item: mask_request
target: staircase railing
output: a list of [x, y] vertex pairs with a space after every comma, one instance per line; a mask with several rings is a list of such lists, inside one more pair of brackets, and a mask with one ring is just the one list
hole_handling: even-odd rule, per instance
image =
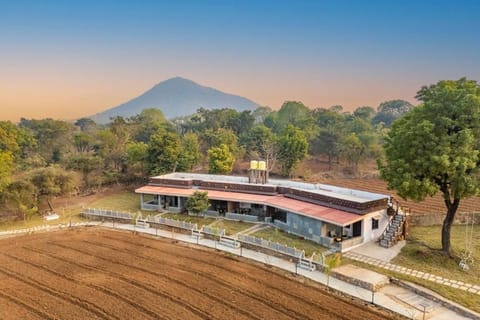
[[[395, 221], [395, 217], [400, 214], [401, 211], [405, 216], [409, 214], [410, 213], [410, 209], [406, 207], [407, 208], [401, 208], [400, 203], [392, 198], [391, 202], [389, 204], [389, 208], [390, 208], [395, 211], [393, 215], [389, 217], [389, 221], [386, 226], [384, 230], [378, 240], [379, 241], [385, 239], [386, 235], [394, 221]], [[405, 223], [405, 221], [402, 222]]]

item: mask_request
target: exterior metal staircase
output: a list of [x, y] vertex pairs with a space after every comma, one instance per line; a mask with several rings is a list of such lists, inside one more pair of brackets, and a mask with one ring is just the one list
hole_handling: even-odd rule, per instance
[[396, 244], [399, 241], [405, 239], [405, 227], [407, 216], [408, 209], [404, 213], [400, 208], [399, 204], [397, 202], [394, 210], [393, 203], [389, 209], [392, 213], [393, 211], [393, 215], [390, 221], [385, 230], [380, 238], [379, 242], [380, 246], [385, 248], [389, 248]]

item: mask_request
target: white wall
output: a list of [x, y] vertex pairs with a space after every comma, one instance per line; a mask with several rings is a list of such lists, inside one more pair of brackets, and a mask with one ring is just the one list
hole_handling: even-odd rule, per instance
[[[377, 240], [381, 236], [387, 225], [389, 221], [389, 218], [386, 212], [386, 209], [381, 209], [383, 210], [376, 211], [365, 215], [363, 221], [363, 226], [362, 233], [364, 236], [364, 242], [368, 242]], [[372, 230], [372, 218], [379, 219], [379, 225], [378, 229]]]

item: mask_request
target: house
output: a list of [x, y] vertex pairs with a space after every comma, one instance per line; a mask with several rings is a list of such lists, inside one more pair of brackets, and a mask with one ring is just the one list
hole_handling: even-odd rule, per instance
[[211, 216], [222, 216], [229, 219], [270, 223], [285, 231], [316, 242], [327, 247], [336, 247], [342, 251], [346, 251], [367, 242], [379, 239], [389, 222], [388, 211], [390, 196], [321, 184], [315, 184], [285, 180], [268, 179], [258, 170], [250, 170], [250, 177], [186, 173], [172, 173], [151, 178], [146, 186], [136, 189], [136, 193], [140, 194], [142, 210], [164, 210], [182, 212], [186, 201], [195, 191], [207, 191], [211, 206], [204, 214]]

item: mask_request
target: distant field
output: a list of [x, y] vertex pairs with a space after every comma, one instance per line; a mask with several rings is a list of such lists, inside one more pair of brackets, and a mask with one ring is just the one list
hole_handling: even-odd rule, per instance
[[[334, 179], [326, 181], [324, 183], [336, 186], [344, 187], [373, 192], [392, 195], [398, 200], [399, 200], [402, 206], [410, 208], [413, 213], [440, 213], [447, 212], [440, 192], [436, 196], [428, 198], [419, 203], [403, 200], [393, 191], [387, 189], [387, 183], [382, 180], [374, 178], [367, 178], [349, 179], [343, 178], [341, 179]], [[480, 211], [480, 197], [473, 197], [471, 198], [462, 200], [458, 210], [460, 212], [465, 212]]]

